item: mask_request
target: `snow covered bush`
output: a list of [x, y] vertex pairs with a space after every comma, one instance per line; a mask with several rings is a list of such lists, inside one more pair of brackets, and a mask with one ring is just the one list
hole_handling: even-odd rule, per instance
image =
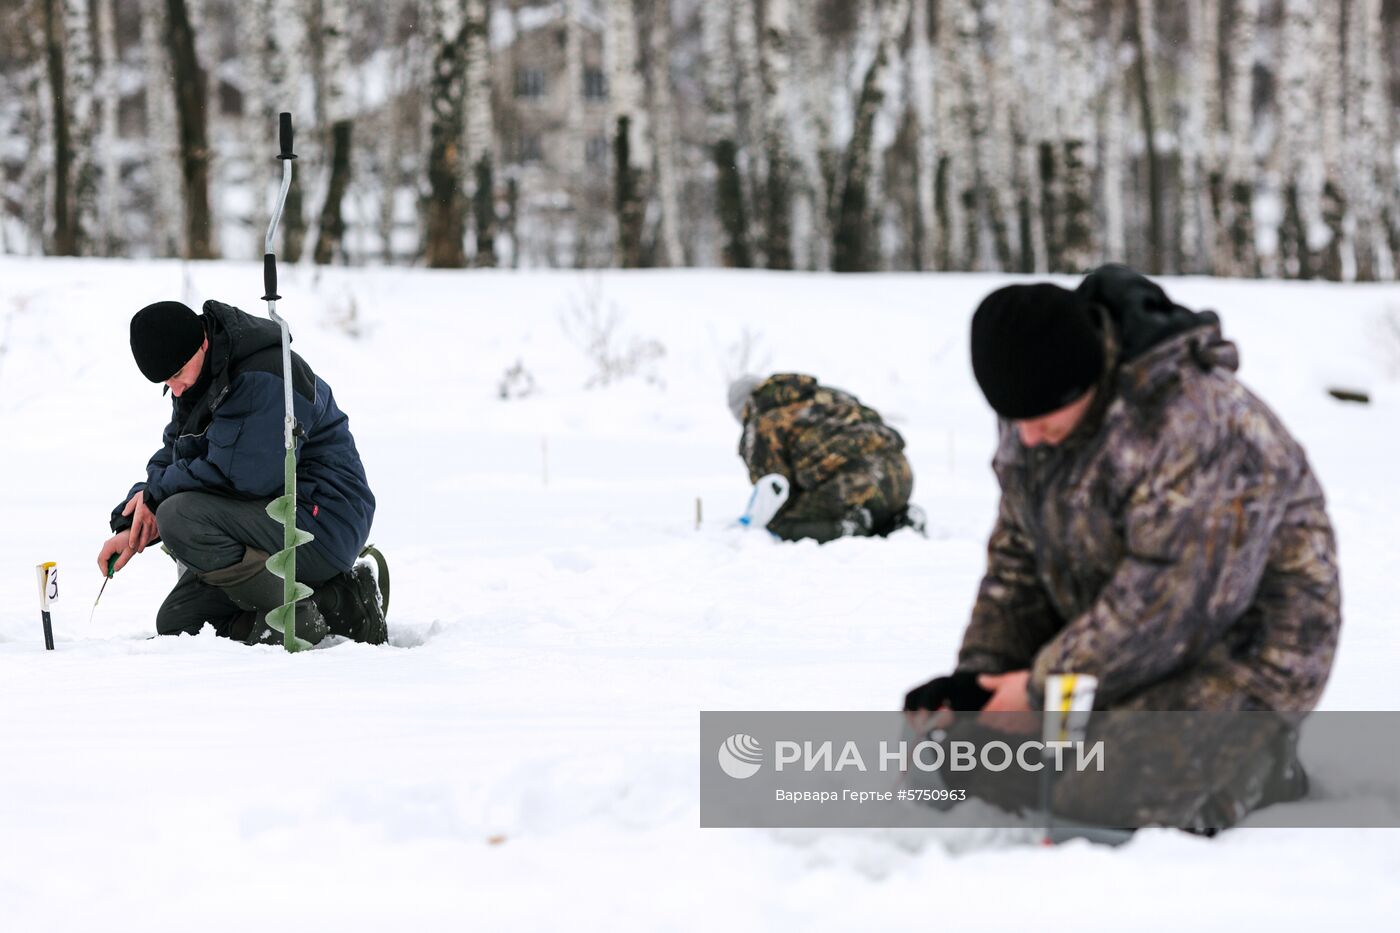
[[497, 391], [498, 398], [503, 401], [526, 398], [537, 393], [537, 384], [533, 375], [524, 365], [520, 358], [515, 363], [505, 370], [498, 384]]

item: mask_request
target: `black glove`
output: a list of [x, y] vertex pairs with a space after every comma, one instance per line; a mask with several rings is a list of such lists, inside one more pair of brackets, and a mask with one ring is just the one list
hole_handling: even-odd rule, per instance
[[946, 703], [955, 711], [980, 711], [992, 696], [992, 692], [981, 687], [977, 682], [978, 672], [959, 671], [950, 675], [940, 676], [910, 691], [905, 697], [904, 711], [926, 710], [935, 711]]

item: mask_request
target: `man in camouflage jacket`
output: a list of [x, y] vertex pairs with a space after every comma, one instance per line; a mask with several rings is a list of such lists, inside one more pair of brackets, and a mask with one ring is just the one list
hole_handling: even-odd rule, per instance
[[821, 385], [810, 375], [776, 374], [764, 380], [744, 376], [730, 387], [730, 406], [744, 428], [738, 449], [753, 482], [767, 474], [780, 474], [790, 481], [789, 499], [767, 528], [785, 540], [811, 537], [822, 543], [845, 535], [885, 535], [904, 523], [912, 487], [912, 471], [903, 453], [904, 439], [874, 411], [846, 392]]
[[[906, 709], [937, 709], [940, 695], [960, 691], [963, 706], [1008, 712], [1041, 707], [1049, 673], [1091, 674], [1098, 679], [1096, 709], [1308, 712], [1316, 705], [1330, 673], [1340, 625], [1340, 590], [1334, 538], [1321, 490], [1303, 450], [1269, 408], [1234, 378], [1239, 358], [1213, 313], [1194, 313], [1172, 303], [1159, 287], [1124, 266], [1106, 266], [1089, 275], [1074, 294], [1050, 285], [1012, 286], [987, 297], [973, 322], [974, 367], [979, 383], [1002, 419], [993, 465], [1003, 493], [988, 548], [988, 564], [959, 653], [957, 672], [910, 693]], [[1240, 761], [1215, 768], [1216, 820], [1227, 825], [1261, 801], [1258, 776], [1240, 777], [1271, 739], [1265, 736], [1220, 753]], [[1185, 793], [1174, 806], [1149, 814], [1153, 822], [1191, 825], [1210, 793]]]

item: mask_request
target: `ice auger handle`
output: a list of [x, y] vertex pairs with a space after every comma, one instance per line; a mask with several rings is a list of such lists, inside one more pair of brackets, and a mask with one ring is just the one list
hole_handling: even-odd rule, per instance
[[262, 300], [275, 301], [281, 297], [277, 292], [277, 275], [275, 254], [267, 252], [264, 256], [264, 273], [265, 293]]
[[297, 158], [293, 151], [293, 135], [292, 118], [290, 112], [282, 112], [279, 116], [279, 130], [280, 152], [278, 159], [283, 160]]

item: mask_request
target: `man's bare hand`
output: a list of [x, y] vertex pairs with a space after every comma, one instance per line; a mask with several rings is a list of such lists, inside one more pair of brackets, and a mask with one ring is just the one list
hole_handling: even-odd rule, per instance
[[127, 547], [140, 554], [145, 547], [158, 536], [158, 528], [155, 515], [145, 503], [144, 490], [138, 490], [125, 505], [122, 515], [132, 517], [133, 523], [128, 535]]
[[99, 572], [105, 577], [107, 573], [107, 563], [113, 554], [119, 556], [113, 568], [113, 573], [121, 570], [136, 552], [128, 546], [129, 534], [126, 530], [114, 535], [106, 541], [99, 552], [98, 559]]
[[1028, 691], [1029, 670], [1020, 670], [997, 675], [979, 675], [978, 684], [993, 693], [979, 716], [979, 723], [996, 731], [1017, 734], [1034, 734], [1039, 724], [1039, 716], [1030, 706]]

